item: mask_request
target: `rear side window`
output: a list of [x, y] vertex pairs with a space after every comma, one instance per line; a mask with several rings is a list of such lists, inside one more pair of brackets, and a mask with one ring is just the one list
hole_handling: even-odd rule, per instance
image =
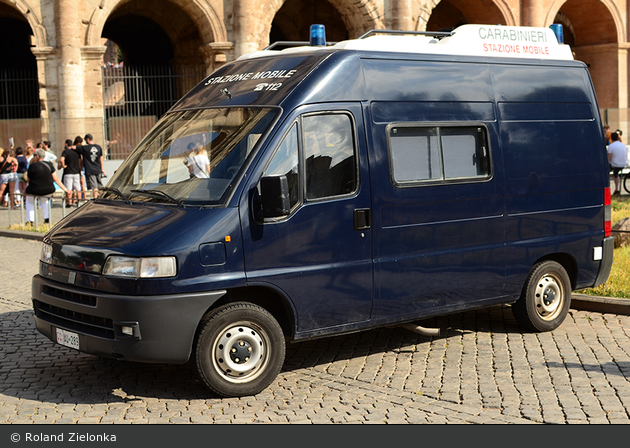
[[388, 138], [391, 176], [395, 185], [415, 184], [421, 182], [483, 180], [491, 177], [491, 161], [486, 128], [483, 124], [473, 125], [450, 124], [434, 125], [393, 124], [388, 127]]

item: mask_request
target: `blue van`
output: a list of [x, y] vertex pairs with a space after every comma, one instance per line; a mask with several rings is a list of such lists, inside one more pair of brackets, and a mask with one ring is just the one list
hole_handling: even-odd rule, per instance
[[309, 46], [254, 52], [224, 66], [195, 87], [162, 118], [113, 175], [101, 198], [88, 202], [56, 225], [44, 238], [39, 274], [33, 278], [32, 294], [37, 329], [54, 342], [94, 355], [138, 362], [193, 363], [203, 384], [220, 396], [256, 395], [273, 381], [284, 363], [285, 343], [411, 322], [430, 317], [504, 303], [511, 304], [516, 320], [528, 331], [548, 331], [560, 326], [568, 312], [572, 290], [601, 285], [609, 276], [613, 253], [607, 156], [597, 102], [587, 68], [548, 29], [467, 25], [448, 33], [374, 34], [328, 46]]

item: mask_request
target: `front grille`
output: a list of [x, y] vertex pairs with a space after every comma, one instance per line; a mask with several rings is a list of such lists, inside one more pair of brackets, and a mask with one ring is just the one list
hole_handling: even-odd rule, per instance
[[43, 293], [52, 297], [86, 305], [96, 307], [96, 296], [93, 296], [56, 288], [50, 286], [44, 285], [42, 291]]
[[115, 336], [114, 329], [112, 320], [77, 312], [51, 305], [34, 299], [34, 305], [35, 315], [39, 318], [54, 325], [86, 334], [114, 340]]

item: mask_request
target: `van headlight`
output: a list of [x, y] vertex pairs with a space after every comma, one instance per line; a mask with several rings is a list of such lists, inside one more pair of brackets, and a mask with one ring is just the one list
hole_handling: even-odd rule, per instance
[[48, 264], [52, 264], [52, 254], [53, 250], [51, 245], [43, 242], [40, 258], [41, 261]]
[[110, 256], [107, 259], [103, 269], [103, 275], [136, 278], [148, 278], [173, 277], [177, 274], [176, 261], [175, 257], [146, 257], [140, 258], [121, 256]]

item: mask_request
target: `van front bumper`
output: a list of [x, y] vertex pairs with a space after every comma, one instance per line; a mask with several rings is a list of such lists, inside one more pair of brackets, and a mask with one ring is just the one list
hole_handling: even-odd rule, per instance
[[106, 294], [47, 280], [36, 274], [32, 283], [32, 295], [37, 331], [57, 343], [57, 328], [78, 336], [78, 350], [93, 355], [130, 361], [181, 364], [187, 362], [190, 357], [195, 333], [200, 320], [208, 309], [225, 294], [225, 290], [195, 293], [148, 296], [131, 296]]

